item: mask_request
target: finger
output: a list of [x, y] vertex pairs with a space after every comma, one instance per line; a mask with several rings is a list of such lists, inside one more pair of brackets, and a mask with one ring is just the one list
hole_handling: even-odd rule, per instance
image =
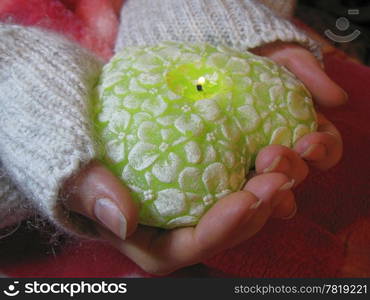
[[307, 50], [301, 47], [298, 46], [294, 47], [288, 47], [274, 53], [269, 56], [271, 59], [285, 66], [301, 80], [312, 94], [313, 97], [318, 104], [327, 107], [332, 107], [344, 104], [347, 101], [348, 97], [347, 93], [337, 84], [328, 77], [321, 67], [317, 59]]
[[290, 179], [283, 174], [277, 173], [270, 173], [256, 176], [249, 180], [242, 191], [230, 195], [218, 201], [208, 213], [201, 219], [194, 232], [196, 243], [202, 253], [207, 255], [218, 252], [233, 245], [230, 241], [242, 241], [250, 237], [260, 229], [278, 204], [271, 201], [279, 190], [284, 190], [292, 187]]
[[64, 192], [65, 204], [70, 210], [83, 215], [91, 219], [101, 226], [103, 226], [115, 234], [118, 238], [123, 240], [135, 231], [138, 220], [138, 210], [136, 205], [131, 198], [128, 190], [121, 182], [121, 181], [102, 165], [95, 161], [84, 168], [76, 175], [67, 180], [63, 188]]
[[[285, 190], [276, 192], [271, 201], [274, 203], [278, 203], [273, 211], [272, 216], [277, 218], [284, 219], [289, 219], [293, 218], [297, 210], [294, 194], [291, 190], [297, 183], [294, 179], [285, 188]], [[249, 171], [247, 178], [248, 181], [258, 174], [254, 171]]]
[[[287, 205], [283, 203], [291, 200], [295, 198], [285, 198], [284, 196], [293, 186], [293, 181], [288, 179], [284, 174], [278, 173], [269, 173], [267, 174], [258, 175], [249, 180], [245, 187], [254, 194], [258, 195], [260, 201], [255, 205], [256, 209], [256, 213], [251, 216], [251, 218], [242, 223], [233, 234], [228, 242], [228, 247], [233, 247], [250, 238], [261, 229], [269, 217], [275, 215], [283, 210], [283, 217], [285, 212], [287, 216], [294, 213], [289, 210], [286, 212]], [[276, 196], [280, 194], [284, 197]]]
[[295, 151], [304, 159], [306, 160], [308, 164], [313, 166], [321, 170], [325, 170], [330, 168], [337, 164], [341, 158], [343, 153], [343, 144], [341, 136], [339, 132], [331, 122], [325, 118], [322, 114], [318, 113], [318, 132], [311, 133], [299, 139], [294, 147]]
[[[275, 204], [269, 203], [272, 196], [281, 188], [286, 188], [289, 180], [285, 175], [273, 173], [258, 176], [252, 179], [250, 183], [246, 185], [247, 190], [237, 192], [220, 199], [201, 219], [197, 226], [164, 231], [144, 226], [140, 226], [132, 236], [123, 242], [116, 238], [112, 240], [114, 246], [148, 272], [156, 274], [166, 274], [181, 267], [197, 263], [228, 247], [235, 243], [236, 235], [240, 235], [239, 242], [251, 236], [261, 228], [271, 213]], [[251, 226], [248, 226], [248, 220], [252, 220]]]
[[[114, 246], [140, 266], [141, 268], [150, 273], [160, 275], [167, 274], [182, 267], [200, 262], [205, 255], [212, 255], [213, 251], [212, 247], [209, 243], [215, 243], [214, 247], [218, 246], [217, 240], [223, 237], [232, 234], [233, 229], [254, 211], [250, 207], [259, 200], [248, 192], [240, 191], [219, 200], [207, 213], [196, 227], [189, 227], [163, 231], [159, 229], [144, 226], [140, 226], [132, 236], [123, 242], [115, 237], [111, 238], [111, 233], [108, 238]], [[202, 241], [202, 237], [207, 240], [207, 229], [212, 230], [212, 241]], [[212, 227], [220, 222], [223, 224], [221, 230]], [[102, 232], [103, 236], [107, 232]], [[202, 244], [207, 242], [207, 246]]]
[[277, 193], [274, 197], [273, 201], [279, 203], [276, 207], [272, 215], [273, 217], [283, 219], [290, 219], [294, 217], [297, 211], [297, 207], [294, 195], [292, 191], [291, 190], [287, 190], [285, 191], [281, 191]]
[[272, 172], [279, 172], [285, 174], [289, 178], [294, 180], [296, 186], [300, 183], [305, 179], [308, 174], [308, 167], [304, 160], [293, 150], [287, 147], [280, 145], [270, 145], [265, 147], [258, 153], [255, 164], [256, 170], [258, 174]]

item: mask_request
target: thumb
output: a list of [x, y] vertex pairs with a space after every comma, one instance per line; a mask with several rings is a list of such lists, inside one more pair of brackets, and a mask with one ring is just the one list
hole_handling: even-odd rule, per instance
[[63, 189], [63, 194], [67, 196], [65, 202], [66, 207], [72, 211], [79, 213], [91, 219], [96, 222], [98, 227], [102, 227], [109, 230], [123, 240], [134, 232], [137, 226], [138, 220], [138, 209], [131, 197], [128, 188], [123, 185], [121, 181], [100, 163], [96, 161], [92, 161], [76, 175], [68, 179], [65, 183]]

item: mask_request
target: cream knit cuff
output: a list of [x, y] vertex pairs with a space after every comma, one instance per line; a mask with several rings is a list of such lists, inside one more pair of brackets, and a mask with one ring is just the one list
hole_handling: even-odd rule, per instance
[[[89, 94], [99, 75], [102, 64], [96, 57], [72, 42], [49, 32], [34, 28], [25, 28], [20, 26], [0, 24], [0, 157], [4, 168], [20, 191], [31, 201], [35, 210], [54, 222], [63, 231], [85, 235], [90, 233], [83, 219], [74, 216], [65, 209], [58, 197], [59, 190], [64, 181], [95, 156], [94, 144], [90, 137], [90, 125], [88, 115]], [[5, 205], [5, 197], [0, 202]], [[7, 199], [9, 208], [11, 200]]]
[[225, 45], [241, 51], [254, 48], [274, 41], [297, 42], [311, 51], [317, 58], [321, 58], [320, 45], [314, 41], [288, 21], [277, 16], [268, 8], [257, 1], [249, 0], [126, 0], [121, 11], [121, 20], [115, 50], [116, 52], [127, 46], [146, 45], [153, 45], [164, 40], [193, 42], [207, 42], [214, 45]]
[[16, 187], [11, 180], [3, 166], [0, 160], [0, 240], [1, 238], [1, 229], [15, 224], [26, 218], [32, 214], [32, 208], [29, 206], [31, 205], [20, 191]]

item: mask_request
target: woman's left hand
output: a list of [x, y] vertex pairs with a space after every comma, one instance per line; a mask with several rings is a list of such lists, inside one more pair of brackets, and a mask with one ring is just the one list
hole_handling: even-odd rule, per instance
[[[255, 54], [267, 57], [284, 66], [298, 77], [305, 85], [311, 93], [315, 102], [318, 107], [335, 107], [344, 104], [347, 100], [347, 93], [328, 77], [319, 61], [313, 55], [313, 54], [298, 44], [290, 43], [277, 42], [252, 50]], [[320, 113], [318, 113], [318, 130], [301, 138], [295, 145], [294, 149], [308, 164], [325, 171], [337, 164], [342, 155], [343, 148], [341, 136], [339, 132], [332, 123], [328, 120]], [[258, 166], [263, 169], [266, 167], [265, 162]], [[270, 155], [274, 155], [274, 151], [270, 151]], [[271, 171], [282, 171], [280, 170], [272, 169]]]
[[[341, 135], [334, 125], [320, 113], [318, 111], [318, 127], [317, 131], [304, 136], [296, 142], [293, 149], [278, 145], [271, 145], [264, 148], [259, 154], [256, 161], [256, 173], [280, 172], [295, 180], [295, 186], [303, 181], [308, 173], [308, 166], [312, 166], [325, 171], [338, 163], [342, 156], [343, 146]], [[344, 104], [347, 100], [347, 95], [343, 89], [330, 79], [324, 71], [322, 66], [312, 53], [295, 43], [291, 43], [275, 42], [252, 50], [252, 52], [258, 55], [268, 57], [279, 64], [284, 66], [301, 80], [312, 94], [314, 101], [318, 107], [335, 107]], [[292, 206], [292, 198], [281, 202], [280, 209], [282, 212], [286, 211], [285, 206]], [[277, 208], [275, 215], [279, 216], [279, 208]]]

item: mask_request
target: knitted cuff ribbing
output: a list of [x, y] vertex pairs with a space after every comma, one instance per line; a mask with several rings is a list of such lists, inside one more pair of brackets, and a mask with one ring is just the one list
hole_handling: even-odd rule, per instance
[[294, 15], [294, 11], [296, 7], [296, 0], [257, 0], [261, 3], [273, 11], [275, 15], [277, 15], [283, 18], [290, 18]]
[[146, 45], [153, 45], [164, 40], [193, 42], [207, 42], [214, 45], [225, 45], [243, 51], [276, 41], [293, 42], [299, 43], [314, 53], [316, 57], [321, 58], [320, 46], [288, 21], [274, 15], [272, 11], [257, 1], [249, 0], [156, 0], [128, 0], [124, 3], [121, 13], [121, 21], [115, 48], [116, 52], [127, 46]]
[[62, 230], [78, 234], [87, 234], [87, 229], [76, 223], [82, 221], [69, 215], [58, 198], [59, 189], [64, 181], [95, 156], [94, 144], [90, 137], [90, 127], [87, 106], [90, 92], [101, 70], [101, 62], [91, 54], [70, 41], [40, 29], [0, 24], [0, 155], [3, 165], [16, 185], [32, 202], [37, 211], [50, 219]]
[[[7, 227], [19, 222], [29, 216], [32, 212], [30, 205], [27, 201], [24, 196], [16, 187], [11, 180], [3, 166], [0, 160], [0, 229]], [[0, 240], [1, 238], [1, 232], [0, 234]]]

